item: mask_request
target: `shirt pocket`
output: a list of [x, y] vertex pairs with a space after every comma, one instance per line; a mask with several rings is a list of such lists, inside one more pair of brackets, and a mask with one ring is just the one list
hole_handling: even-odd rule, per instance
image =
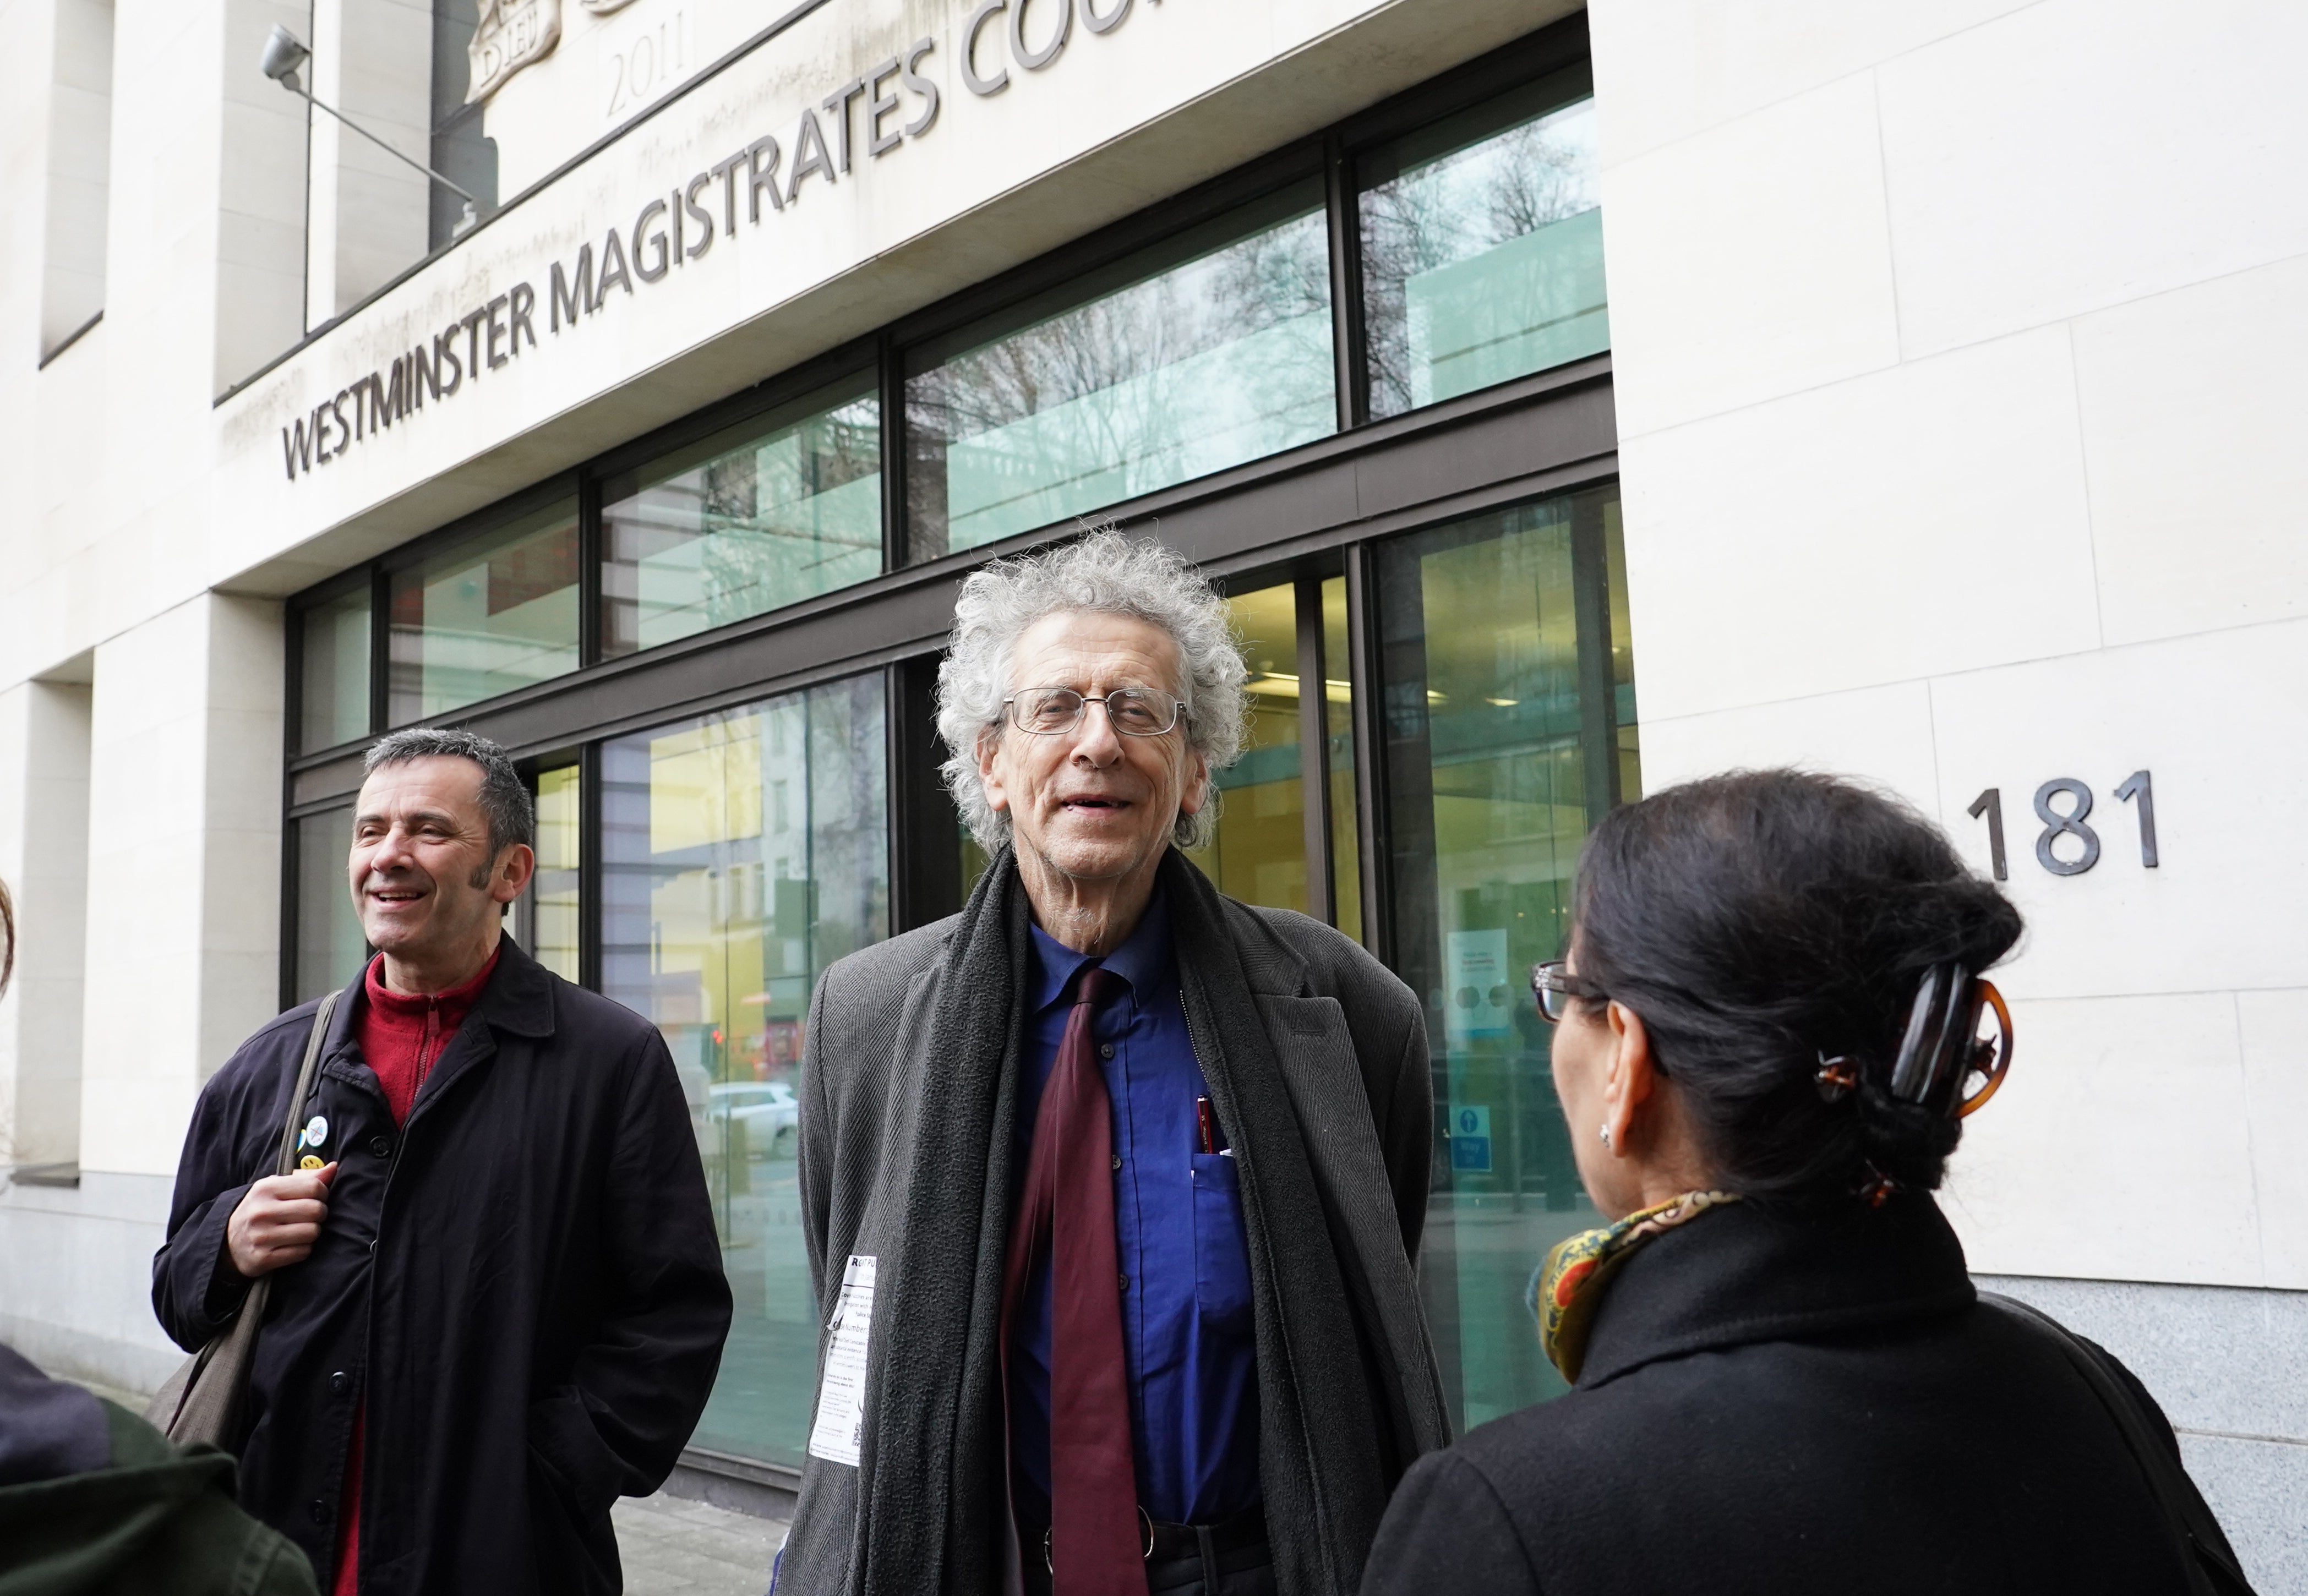
[[1191, 1154], [1197, 1308], [1200, 1320], [1206, 1325], [1247, 1331], [1253, 1313], [1252, 1292], [1236, 1158], [1224, 1154]]

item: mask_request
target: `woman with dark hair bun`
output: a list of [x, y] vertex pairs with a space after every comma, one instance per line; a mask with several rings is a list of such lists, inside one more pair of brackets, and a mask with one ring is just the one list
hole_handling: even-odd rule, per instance
[[1368, 1564], [1363, 1596], [1811, 1593], [2121, 1596], [2247, 1590], [2223, 1535], [2181, 1467], [2174, 1434], [2142, 1387], [2106, 1352], [2026, 1309], [1976, 1291], [1959, 1241], [1933, 1198], [1967, 1115], [1995, 1092], [2012, 1057], [2009, 1012], [1984, 974], [2019, 941], [2022, 918], [1999, 890], [1967, 870], [1938, 828], [1895, 801], [1831, 777], [1766, 770], [1691, 782], [1611, 813], [1582, 855], [1567, 957], [1533, 972], [1539, 1008], [1555, 1024], [1552, 1068], [1584, 1186], [1610, 1224], [1562, 1242], [1533, 1279], [1530, 1301], [1546, 1353], [1573, 1386], [1567, 1395], [1486, 1425], [1410, 1470], [1392, 1500]]

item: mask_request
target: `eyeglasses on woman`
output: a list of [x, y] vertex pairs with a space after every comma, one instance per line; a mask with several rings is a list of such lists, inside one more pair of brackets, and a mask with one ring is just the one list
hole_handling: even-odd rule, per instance
[[1605, 995], [1594, 984], [1571, 973], [1563, 960], [1540, 962], [1531, 966], [1530, 985], [1540, 1013], [1549, 1023], [1559, 1023], [1567, 1014], [1572, 998], [1595, 1000]]

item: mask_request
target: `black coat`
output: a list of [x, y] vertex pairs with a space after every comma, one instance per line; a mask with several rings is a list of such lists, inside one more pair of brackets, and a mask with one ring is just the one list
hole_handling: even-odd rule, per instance
[[2186, 1589], [2177, 1550], [2133, 1458], [2094, 1393], [2045, 1331], [1976, 1301], [1958, 1240], [1928, 1197], [1908, 1194], [1873, 1212], [1856, 1203], [1833, 1223], [1801, 1223], [1735, 1204], [1660, 1237], [1629, 1257], [1599, 1307], [1581, 1377], [1570, 1394], [1486, 1425], [1413, 1468], [1391, 1505], [1366, 1572], [1363, 1596], [1430, 1596], [1434, 1591], [1555, 1596], [2040, 1596], [2052, 1591], [2165, 1596]]
[[[366, 1397], [359, 1546], [366, 1596], [607, 1592], [622, 1584], [609, 1509], [616, 1496], [655, 1490], [677, 1460], [711, 1389], [732, 1309], [708, 1193], [682, 1087], [660, 1034], [633, 1012], [554, 976], [507, 940], [491, 981], [396, 1128], [378, 1082], [357, 1051], [360, 983], [339, 1000], [309, 1110], [329, 1120], [323, 1155], [339, 1160], [327, 1225], [309, 1258], [279, 1272], [255, 1356], [240, 1485], [243, 1506], [302, 1545], [327, 1589], [333, 1575], [336, 1519], [357, 1403]], [[167, 1244], [155, 1257], [153, 1299], [160, 1323], [181, 1346], [196, 1349], [236, 1313], [245, 1289], [225, 1248], [226, 1221], [254, 1177], [270, 1173], [315, 1005], [284, 1014], [253, 1036], [202, 1091], [179, 1167]]]
[[95, 1596], [121, 1592], [143, 1596], [315, 1596], [314, 1575], [303, 1553], [234, 1504], [234, 1461], [210, 1447], [177, 1448], [145, 1421], [75, 1386], [49, 1379], [12, 1350], [0, 1345], [0, 1587], [11, 1596]]

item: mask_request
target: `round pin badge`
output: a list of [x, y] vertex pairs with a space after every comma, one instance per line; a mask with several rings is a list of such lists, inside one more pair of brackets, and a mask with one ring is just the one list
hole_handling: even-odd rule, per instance
[[300, 1160], [298, 1168], [303, 1171], [314, 1171], [325, 1167], [323, 1160], [318, 1156], [308, 1154]]
[[315, 1114], [304, 1128], [302, 1140], [306, 1146], [318, 1147], [326, 1141], [329, 1132], [329, 1124], [326, 1117]]

